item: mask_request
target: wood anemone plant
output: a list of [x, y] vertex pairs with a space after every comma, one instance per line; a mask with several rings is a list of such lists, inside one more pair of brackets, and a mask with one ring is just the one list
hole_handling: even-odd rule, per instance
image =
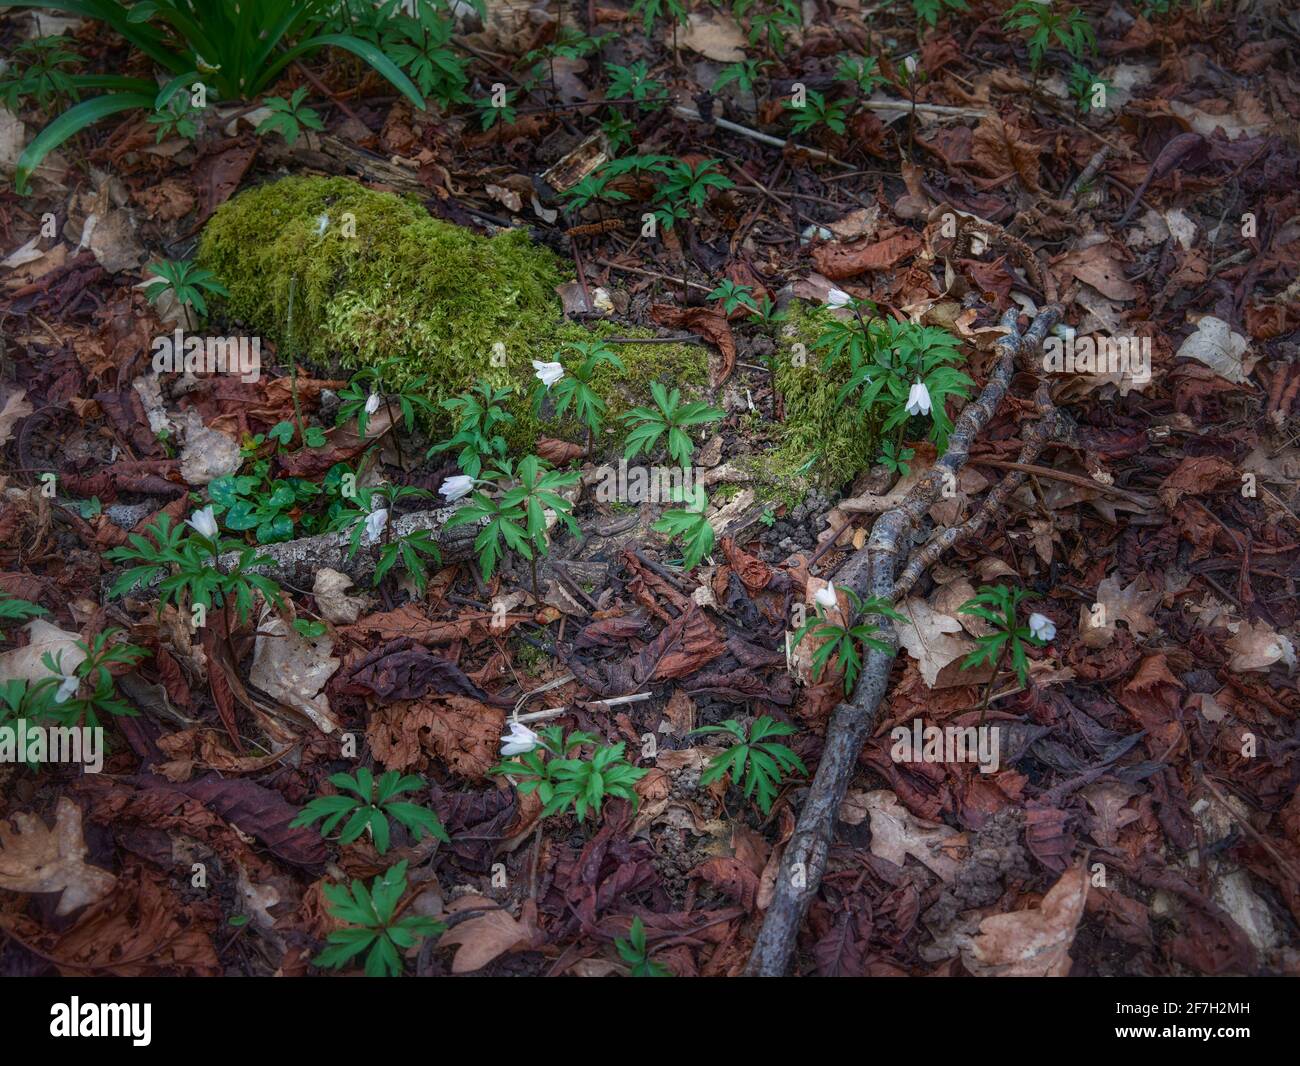
[[[997, 359], [982, 392], [960, 413], [946, 452], [897, 507], [878, 517], [866, 544], [839, 572], [836, 581], [864, 596], [877, 596], [888, 602], [899, 602], [946, 549], [976, 535], [1026, 478], [1022, 470], [1011, 471], [990, 493], [967, 521], [936, 533], [926, 544], [904, 559], [914, 529], [965, 463], [977, 434], [988, 424], [1008, 390], [1019, 357], [1029, 370], [1048, 333], [1062, 315], [1054, 281], [1028, 254], [1025, 270], [1043, 281], [1049, 301], [1022, 335], [1018, 327], [1018, 308], [1006, 312], [1001, 323], [1009, 332], [996, 343]], [[825, 748], [775, 882], [773, 897], [746, 970], [755, 977], [784, 975], [794, 954], [799, 928], [816, 893], [826, 865], [835, 820], [863, 745], [875, 722], [877, 710], [886, 693], [896, 640], [891, 621], [881, 618], [881, 635], [892, 645], [888, 651], [870, 648], [852, 695], [836, 707], [827, 730]], [[1034, 393], [1040, 421], [1025, 431], [1018, 464], [1032, 464], [1047, 443], [1074, 440], [1075, 424], [1052, 404], [1045, 378]]]
[[111, 90], [72, 106], [42, 130], [21, 155], [16, 168], [15, 189], [27, 192], [29, 178], [46, 155], [78, 132], [113, 114], [139, 109], [162, 110], [178, 92], [190, 93], [195, 82], [201, 82], [223, 100], [244, 101], [253, 99], [276, 82], [290, 63], [324, 48], [339, 48], [352, 53], [377, 71], [422, 111], [425, 102], [414, 84], [376, 44], [347, 33], [317, 33], [333, 7], [325, 0], [138, 0], [131, 4], [110, 0], [15, 0], [13, 6], [57, 11], [104, 23], [165, 71], [169, 79], [160, 88], [153, 80], [112, 75], [71, 76], [76, 88]]

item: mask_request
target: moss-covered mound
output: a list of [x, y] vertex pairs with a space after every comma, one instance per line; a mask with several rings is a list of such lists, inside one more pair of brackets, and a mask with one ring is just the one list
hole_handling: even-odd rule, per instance
[[[197, 258], [229, 288], [228, 314], [282, 345], [291, 339], [295, 353], [325, 368], [358, 368], [398, 357], [391, 385], [427, 374], [435, 401], [463, 392], [480, 378], [517, 390], [518, 443], [529, 443], [538, 430], [522, 400], [534, 384], [532, 359], [551, 360], [566, 343], [621, 331], [605, 323], [592, 331], [564, 319], [555, 287], [566, 278], [561, 260], [517, 230], [489, 238], [431, 217], [417, 202], [370, 190], [350, 179], [289, 177], [246, 191], [222, 206], [205, 227]], [[646, 400], [649, 380], [660, 378], [682, 386], [707, 382], [707, 352], [698, 346], [621, 344], [617, 350], [628, 372], [600, 383], [613, 413]]]
[[784, 420], [778, 428], [774, 448], [756, 457], [754, 474], [770, 495], [787, 499], [811, 481], [832, 489], [843, 485], [872, 464], [877, 454], [877, 442], [865, 425], [851, 397], [842, 407], [837, 398], [844, 376], [824, 370], [821, 355], [813, 346], [828, 321], [828, 312], [792, 300], [780, 335], [774, 382], [784, 401]]

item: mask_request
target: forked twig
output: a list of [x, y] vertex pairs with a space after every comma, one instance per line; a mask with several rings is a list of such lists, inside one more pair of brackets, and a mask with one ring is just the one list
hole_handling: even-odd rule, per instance
[[[962, 411], [950, 436], [948, 449], [899, 505], [876, 519], [866, 545], [842, 569], [839, 580], [862, 596], [876, 595], [890, 601], [904, 594], [945, 549], [975, 534], [1024, 480], [1024, 471], [1012, 471], [996, 486], [970, 520], [936, 535], [903, 564], [922, 516], [941, 498], [945, 485], [953, 484], [978, 433], [988, 424], [1008, 390], [1018, 357], [1035, 356], [1062, 313], [1060, 305], [1045, 306], [1022, 336], [1017, 329], [1018, 312], [1012, 309], [1003, 316], [1002, 325], [1010, 331], [995, 344], [999, 357], [981, 394]], [[850, 701], [837, 705], [827, 730], [824, 750], [794, 832], [785, 849], [763, 925], [749, 960], [747, 973], [754, 976], [782, 976], [795, 953], [797, 934], [825, 871], [835, 820], [863, 745], [874, 724], [878, 708], [886, 692], [895, 653], [870, 650]], [[1074, 423], [1052, 405], [1046, 382], [1037, 388], [1035, 399], [1041, 418], [1029, 431], [1019, 459], [1029, 464], [1049, 441], [1074, 439]], [[897, 639], [891, 621], [879, 617], [880, 635], [897, 649]]]

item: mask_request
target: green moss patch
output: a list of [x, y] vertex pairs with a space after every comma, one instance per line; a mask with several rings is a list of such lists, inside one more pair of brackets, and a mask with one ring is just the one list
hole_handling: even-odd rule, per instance
[[777, 428], [776, 446], [755, 458], [754, 473], [768, 499], [802, 499], [810, 482], [826, 488], [838, 488], [871, 465], [877, 454], [877, 444], [850, 398], [842, 407], [837, 399], [843, 376], [823, 370], [821, 357], [813, 345], [823, 331], [828, 313], [822, 308], [811, 308], [793, 301], [779, 336], [775, 385], [784, 398], [785, 421]]
[[[246, 191], [223, 205], [206, 225], [198, 253], [199, 262], [213, 271], [232, 293], [224, 308], [231, 316], [319, 367], [354, 369], [397, 358], [389, 384], [400, 385], [420, 375], [428, 376], [431, 398], [440, 401], [464, 391], [481, 378], [517, 391], [515, 446], [529, 447], [540, 430], [556, 436], [573, 433], [576, 426], [539, 425], [527, 409], [526, 397], [534, 384], [532, 359], [551, 360], [565, 344], [598, 336], [653, 336], [653, 331], [634, 331], [602, 323], [592, 330], [564, 319], [555, 287], [571, 275], [565, 262], [518, 230], [487, 237], [431, 217], [418, 202], [371, 190], [350, 179], [289, 177]], [[649, 380], [701, 386], [707, 382], [707, 351], [699, 346], [620, 344], [616, 350], [628, 369], [622, 376], [601, 370], [612, 415], [647, 400]]]

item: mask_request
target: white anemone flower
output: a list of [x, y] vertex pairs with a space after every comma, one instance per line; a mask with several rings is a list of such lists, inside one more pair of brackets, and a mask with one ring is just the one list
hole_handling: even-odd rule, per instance
[[928, 415], [931, 411], [931, 400], [928, 390], [923, 382], [917, 381], [911, 387], [905, 409], [909, 415]]
[[535, 749], [540, 743], [540, 736], [517, 720], [509, 723], [509, 734], [500, 737], [502, 757], [510, 757], [527, 753]]
[[377, 392], [371, 392], [366, 401], [365, 406], [365, 411], [367, 415], [373, 415], [378, 409], [381, 403], [381, 395]]
[[834, 309], [844, 308], [853, 302], [852, 296], [846, 292], [837, 288], [831, 288], [827, 294], [825, 303], [827, 307]]
[[823, 607], [828, 609], [837, 607], [838, 603], [838, 598], [833, 583], [828, 582], [827, 585], [817, 591], [814, 597], [815, 602]]
[[185, 520], [186, 524], [190, 526], [199, 534], [208, 539], [213, 539], [219, 534], [219, 527], [213, 512], [213, 507], [210, 505], [194, 512], [190, 518]]
[[389, 512], [387, 508], [380, 508], [365, 516], [365, 539], [368, 544], [373, 544], [377, 542], [380, 535], [388, 524]]
[[1056, 627], [1050, 619], [1039, 613], [1031, 613], [1028, 624], [1031, 634], [1037, 639], [1045, 643], [1049, 642], [1056, 636]]
[[456, 475], [446, 479], [439, 488], [439, 492], [449, 503], [459, 499], [471, 492], [474, 486], [474, 478], [466, 475]]
[[548, 389], [565, 376], [565, 370], [560, 362], [546, 362], [533, 360], [532, 364], [536, 372], [536, 376]]
[[62, 680], [54, 695], [54, 702], [57, 704], [63, 704], [75, 694], [80, 684], [80, 678], [74, 675], [62, 675]]

